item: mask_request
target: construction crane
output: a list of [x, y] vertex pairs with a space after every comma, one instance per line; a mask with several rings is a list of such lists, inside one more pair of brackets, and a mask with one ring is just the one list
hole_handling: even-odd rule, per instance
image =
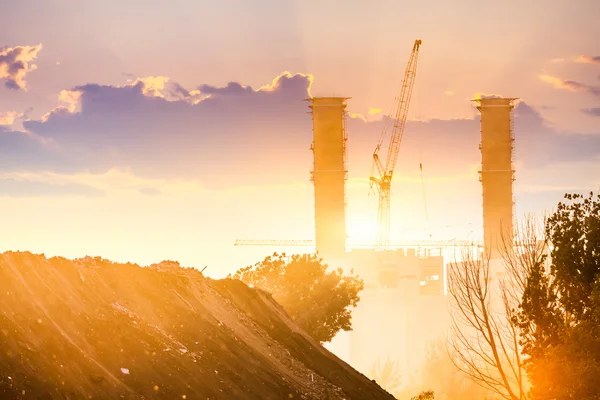
[[[419, 49], [421, 44], [421, 40], [415, 40], [402, 83], [400, 94], [394, 101], [394, 105], [390, 113], [389, 118], [385, 125], [379, 141], [373, 154], [373, 171], [376, 167], [379, 177], [370, 176], [371, 187], [376, 186], [379, 194], [378, 210], [376, 247], [381, 250], [386, 250], [389, 246], [390, 232], [390, 205], [392, 176], [395, 168], [406, 121], [416, 73]], [[387, 133], [389, 121], [393, 118], [394, 116], [392, 130], [385, 165], [381, 161], [379, 154], [382, 145]], [[395, 117], [393, 114], [395, 108]]]

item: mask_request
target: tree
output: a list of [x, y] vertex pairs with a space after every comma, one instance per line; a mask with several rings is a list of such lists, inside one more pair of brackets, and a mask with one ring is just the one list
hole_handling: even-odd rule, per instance
[[543, 230], [539, 228], [533, 216], [527, 216], [523, 223], [517, 225], [514, 232], [502, 232], [500, 249], [501, 259], [491, 259], [487, 253], [475, 254], [468, 250], [462, 251], [462, 261], [452, 263], [449, 268], [449, 290], [452, 300], [451, 336], [449, 342], [449, 349], [454, 365], [471, 379], [498, 396], [508, 400], [527, 400], [528, 384], [524, 362], [522, 357], [521, 324], [516, 318], [529, 271], [544, 264], [546, 246], [543, 237]]
[[449, 269], [449, 290], [452, 297], [452, 305], [451, 336], [449, 342], [449, 349], [454, 363], [459, 370], [484, 387], [508, 400], [521, 400], [526, 398], [523, 382], [524, 371], [521, 367], [520, 351], [515, 345], [518, 341], [518, 334], [509, 314], [502, 312], [498, 299], [494, 295], [494, 286], [492, 280], [492, 271], [489, 258], [479, 258], [465, 251], [463, 255], [463, 261], [452, 263]]
[[411, 398], [411, 400], [434, 400], [435, 398], [434, 392], [430, 390], [428, 391], [422, 392], [417, 396]]
[[274, 298], [286, 311], [294, 321], [316, 340], [322, 343], [328, 342], [341, 330], [347, 331], [351, 330], [351, 309], [356, 306], [359, 300], [358, 294], [363, 288], [363, 282], [352, 272], [348, 275], [344, 275], [341, 268], [328, 272], [328, 265], [314, 254], [294, 255], [289, 257], [284, 254], [275, 253], [255, 265], [240, 269], [232, 277], [241, 280], [248, 284], [270, 292]]
[[568, 194], [564, 196], [571, 204], [560, 202], [557, 210], [548, 221], [546, 233], [553, 246], [551, 254], [552, 262], [551, 272], [556, 282], [556, 289], [561, 295], [561, 303], [572, 321], [580, 321], [588, 318], [591, 312], [592, 292], [597, 284], [600, 268], [600, 193], [594, 200], [594, 196], [591, 192], [588, 198], [575, 194]]
[[383, 388], [388, 392], [392, 393], [398, 390], [402, 383], [402, 376], [400, 372], [398, 363], [397, 361], [393, 361], [388, 358], [382, 366], [379, 359], [373, 365], [370, 370], [369, 375], [374, 380]]
[[540, 265], [528, 271], [520, 308], [516, 319], [519, 325], [528, 374], [532, 384], [531, 399], [600, 399], [600, 300], [600, 195], [591, 194], [586, 198], [576, 194], [565, 194], [566, 202], [560, 202], [554, 214], [547, 220], [545, 234], [550, 246], [550, 268]]

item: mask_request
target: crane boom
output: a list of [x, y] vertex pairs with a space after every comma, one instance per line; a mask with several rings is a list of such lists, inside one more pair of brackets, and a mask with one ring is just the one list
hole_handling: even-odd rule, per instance
[[[404, 76], [399, 96], [395, 100], [388, 121], [393, 118], [393, 126], [388, 149], [385, 165], [382, 164], [379, 155], [380, 150], [387, 133], [387, 121], [379, 141], [373, 154], [373, 163], [376, 168], [379, 175], [378, 177], [372, 176], [370, 179], [371, 185], [376, 185], [378, 189], [379, 194], [376, 247], [379, 249], [387, 249], [389, 246], [390, 232], [390, 215], [391, 181], [398, 157], [401, 142], [405, 126], [413, 88], [415, 79], [419, 50], [421, 44], [421, 40], [415, 40], [413, 47]], [[393, 113], [395, 108], [395, 116]]]

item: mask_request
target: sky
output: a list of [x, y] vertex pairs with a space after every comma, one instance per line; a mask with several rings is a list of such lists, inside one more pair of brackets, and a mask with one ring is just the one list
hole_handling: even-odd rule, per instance
[[517, 214], [551, 211], [566, 192], [587, 192], [600, 190], [600, 54], [599, 1], [577, 0], [577, 6], [559, 0], [486, 2], [461, 0], [451, 2], [359, 1], [224, 0], [217, 2], [182, 0], [141, 0], [90, 2], [59, 0], [49, 2], [0, 0], [0, 217], [2, 221], [0, 248], [71, 257], [98, 255], [108, 259], [148, 264], [167, 259], [206, 269], [206, 274], [218, 277], [260, 260], [275, 248], [233, 248], [234, 239], [313, 239], [313, 193], [310, 181], [312, 126], [305, 98], [312, 96], [349, 96], [348, 229], [352, 243], [361, 244], [371, 239], [376, 201], [368, 186], [372, 153], [400, 84], [414, 39], [422, 40], [416, 83], [392, 191], [392, 239], [464, 239], [481, 237], [481, 189], [477, 172], [480, 161], [478, 113], [469, 100], [480, 93], [520, 98], [515, 109], [515, 194]]

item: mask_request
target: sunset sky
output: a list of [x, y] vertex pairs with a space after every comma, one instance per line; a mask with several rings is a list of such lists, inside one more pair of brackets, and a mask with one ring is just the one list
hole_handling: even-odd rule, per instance
[[[71, 1], [0, 1], [0, 248], [74, 257], [89, 255], [144, 264], [172, 258], [187, 266], [208, 267], [207, 274], [218, 277], [262, 258], [271, 248], [233, 248], [235, 238], [313, 239], [313, 202], [310, 178], [312, 131], [306, 96], [334, 95], [353, 97], [348, 103], [349, 157], [348, 206], [349, 233], [355, 242], [366, 242], [376, 204], [368, 186], [372, 152], [400, 83], [414, 39], [423, 40], [417, 78], [393, 188], [392, 207], [392, 241], [430, 237], [435, 239], [478, 238], [481, 234], [481, 190], [477, 172], [480, 160], [478, 116], [470, 101], [478, 92], [520, 98], [515, 111], [516, 213], [550, 210], [566, 192], [600, 190], [600, 6], [598, 0], [551, 1], [358, 1], [224, 0], [216, 2], [183, 0]], [[423, 182], [418, 165], [423, 163]]]

